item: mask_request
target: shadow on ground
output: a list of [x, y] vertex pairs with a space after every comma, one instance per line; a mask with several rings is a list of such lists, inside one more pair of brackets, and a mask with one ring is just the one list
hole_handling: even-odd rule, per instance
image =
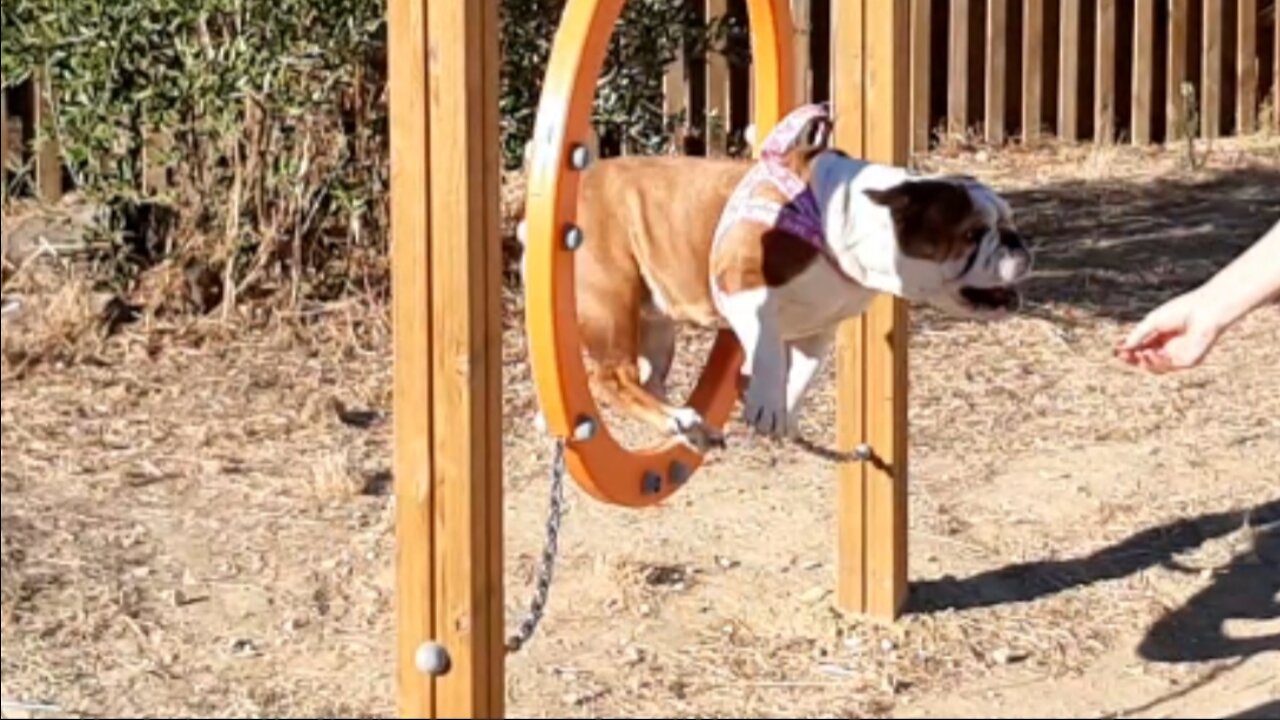
[[1139, 647], [1139, 656], [1154, 662], [1179, 663], [1255, 657], [1267, 653], [1280, 653], [1280, 634], [1269, 634], [1256, 637], [1229, 637], [1226, 625], [1233, 620], [1262, 622], [1280, 620], [1280, 524], [1258, 531], [1253, 549], [1236, 557], [1229, 566], [1218, 573], [1211, 585], [1179, 609], [1168, 614], [1152, 627]]
[[1159, 303], [1206, 280], [1259, 239], [1280, 220], [1280, 167], [1248, 166], [1193, 179], [1162, 178], [1151, 181], [1070, 181], [1007, 193], [1022, 228], [1037, 249], [1037, 275], [1026, 287], [1030, 306], [1067, 305], [1087, 314], [1128, 323], [1138, 320]]
[[1031, 602], [1088, 585], [1121, 579], [1156, 566], [1174, 566], [1176, 557], [1214, 539], [1225, 537], [1246, 527], [1258, 528], [1255, 552], [1239, 558], [1220, 574], [1213, 585], [1180, 610], [1170, 614], [1151, 629], [1140, 650], [1143, 656], [1155, 661], [1172, 662], [1249, 656], [1280, 649], [1280, 637], [1268, 636], [1246, 640], [1230, 640], [1224, 636], [1223, 624], [1227, 619], [1270, 620], [1280, 618], [1276, 598], [1280, 583], [1280, 499], [1243, 511], [1205, 515], [1146, 530], [1089, 556], [1070, 560], [1034, 562], [1016, 565], [964, 579], [945, 579], [920, 583], [913, 590], [911, 611], [926, 614], [952, 610], [964, 611], [1007, 604]]
[[1227, 718], [1227, 720], [1280, 720], [1280, 700], [1275, 701], [1249, 711]]

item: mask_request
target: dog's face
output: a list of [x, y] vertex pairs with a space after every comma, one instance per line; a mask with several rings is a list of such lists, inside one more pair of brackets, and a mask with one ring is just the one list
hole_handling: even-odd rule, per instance
[[1033, 267], [1033, 254], [1018, 231], [1010, 206], [995, 191], [973, 178], [965, 177], [911, 179], [887, 189], [869, 189], [864, 192], [874, 203], [887, 209], [892, 220], [894, 241], [890, 259], [884, 245], [878, 243], [871, 263], [892, 274], [900, 285], [897, 294], [910, 300], [925, 302], [955, 315], [977, 319], [996, 319], [1020, 308], [1022, 298], [1015, 286], [1027, 278]]

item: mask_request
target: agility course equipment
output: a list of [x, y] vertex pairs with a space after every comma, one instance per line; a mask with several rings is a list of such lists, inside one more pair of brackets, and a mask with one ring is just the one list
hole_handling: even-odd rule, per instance
[[[505, 700], [501, 381], [501, 246], [498, 227], [498, 0], [389, 0], [395, 389], [397, 688], [399, 714], [412, 717], [503, 717]], [[676, 444], [640, 453], [625, 452], [609, 437], [588, 391], [574, 324], [573, 249], [588, 241], [572, 225], [577, 175], [590, 161], [585, 142], [595, 82], [623, 0], [568, 0], [553, 48], [534, 137], [535, 153], [529, 179], [528, 334], [542, 411], [575, 480], [595, 498], [627, 508], [659, 503], [691, 478], [702, 458]], [[843, 610], [889, 620], [899, 615], [906, 598], [906, 330], [906, 305], [886, 296], [864, 318], [843, 327], [837, 353], [840, 394], [839, 441], [843, 447], [869, 446], [869, 462], [842, 465], [839, 484], [838, 599]], [[833, 8], [835, 142], [852, 154], [887, 163], [905, 164], [908, 134], [908, 0], [838, 0]], [[783, 0], [751, 0], [749, 6], [757, 99], [757, 137], [762, 137], [795, 104], [788, 4]], [[721, 335], [691, 401], [713, 425], [722, 426], [732, 409], [740, 350], [731, 336]]]

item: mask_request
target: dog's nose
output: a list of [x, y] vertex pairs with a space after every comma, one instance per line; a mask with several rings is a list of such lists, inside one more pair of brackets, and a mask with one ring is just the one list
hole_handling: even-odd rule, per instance
[[1027, 245], [1020, 233], [1016, 231], [1007, 229], [1000, 229], [1000, 240], [1002, 247], [1015, 251], [1020, 250], [1026, 250]]

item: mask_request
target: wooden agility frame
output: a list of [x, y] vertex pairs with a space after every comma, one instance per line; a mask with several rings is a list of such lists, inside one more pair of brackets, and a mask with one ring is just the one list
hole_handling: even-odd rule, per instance
[[[403, 717], [498, 718], [505, 716], [501, 375], [501, 247], [498, 225], [499, 172], [498, 91], [500, 66], [498, 0], [389, 0], [394, 358], [394, 466], [396, 497], [397, 713]], [[906, 599], [907, 317], [903, 303], [885, 298], [866, 317], [843, 328], [837, 350], [840, 400], [839, 439], [844, 447], [867, 442], [875, 453], [874, 462], [841, 468], [839, 488], [839, 605], [847, 611], [891, 621], [901, 612]], [[901, 165], [907, 161], [908, 0], [833, 0], [834, 79], [837, 143], [856, 156]]]

